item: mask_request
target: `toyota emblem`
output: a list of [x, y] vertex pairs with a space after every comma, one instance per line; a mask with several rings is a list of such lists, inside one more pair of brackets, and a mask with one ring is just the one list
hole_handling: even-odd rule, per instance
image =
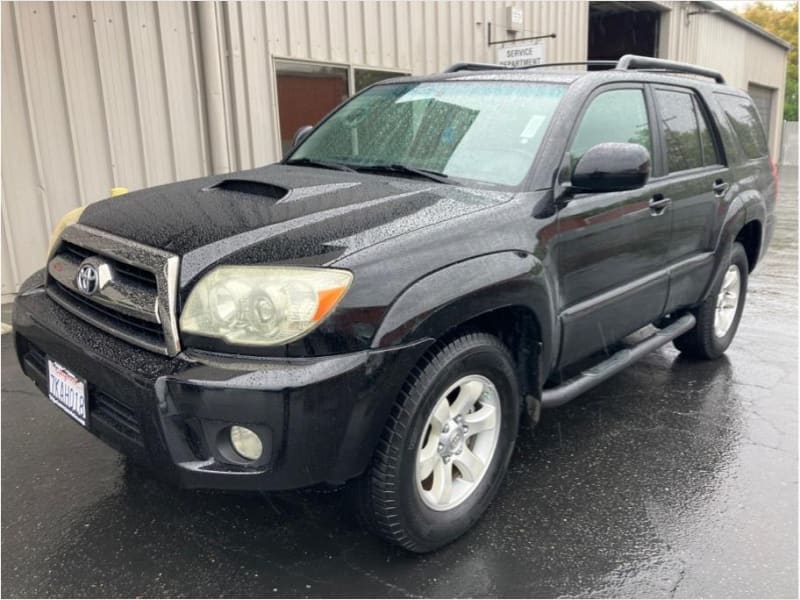
[[98, 290], [99, 276], [97, 268], [91, 264], [85, 264], [80, 267], [76, 280], [77, 288], [86, 295], [92, 295]]

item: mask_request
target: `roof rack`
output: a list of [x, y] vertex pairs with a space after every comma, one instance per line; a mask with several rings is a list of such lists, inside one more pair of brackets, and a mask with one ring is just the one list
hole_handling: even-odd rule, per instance
[[517, 67], [517, 69], [524, 70], [545, 67], [576, 66], [596, 66], [617, 67], [618, 61], [614, 60], [589, 60], [587, 61], [575, 61], [551, 63], [544, 63]]
[[590, 66], [604, 66], [619, 70], [631, 71], [636, 70], [658, 72], [683, 73], [696, 75], [710, 78], [721, 84], [726, 83], [723, 75], [717, 71], [684, 63], [662, 59], [628, 54], [621, 57], [618, 61], [608, 60], [599, 60], [547, 63], [517, 67], [508, 67], [496, 64], [463, 62], [457, 63], [448, 68], [443, 72], [448, 73], [463, 71], [510, 70], [523, 70], [546, 67], [577, 66], [581, 65]]
[[675, 61], [628, 54], [620, 58], [615, 69], [622, 70], [661, 70], [669, 72], [684, 73], [707, 77], [713, 79], [720, 84], [724, 84], [725, 80], [722, 74], [718, 71]]
[[514, 67], [510, 67], [498, 64], [463, 62], [456, 63], [447, 68], [443, 73], [449, 73], [463, 71], [507, 70], [522, 70], [543, 67], [590, 65], [615, 67], [618, 61], [612, 60], [596, 60], [594, 61], [575, 61], [569, 62], [547, 63]]

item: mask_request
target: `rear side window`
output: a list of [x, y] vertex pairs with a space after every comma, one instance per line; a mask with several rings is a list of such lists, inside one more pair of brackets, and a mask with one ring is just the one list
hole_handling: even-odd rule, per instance
[[755, 108], [751, 101], [747, 98], [725, 94], [715, 94], [716, 99], [725, 112], [746, 157], [750, 159], [760, 158], [768, 156], [768, 150], [766, 138]]
[[656, 89], [655, 95], [659, 111], [660, 124], [666, 145], [668, 169], [670, 173], [707, 166], [719, 163], [713, 136], [696, 97], [690, 92]]
[[642, 144], [652, 154], [651, 134], [643, 91], [639, 89], [614, 89], [600, 94], [594, 98], [584, 114], [571, 147], [570, 151], [573, 167], [586, 151], [597, 144], [609, 142]]

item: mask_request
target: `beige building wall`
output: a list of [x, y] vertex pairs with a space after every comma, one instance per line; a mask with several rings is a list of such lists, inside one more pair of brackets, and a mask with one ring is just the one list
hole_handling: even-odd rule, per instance
[[[66, 211], [105, 198], [113, 185], [135, 189], [208, 174], [267, 164], [281, 158], [273, 57], [377, 67], [417, 74], [439, 71], [455, 61], [493, 61], [494, 51], [486, 46], [486, 22], [505, 23], [504, 2], [329, 2], [288, 2], [198, 3], [168, 2], [2, 2], [2, 294], [7, 300], [25, 278], [44, 264], [50, 231]], [[557, 38], [545, 40], [548, 61], [582, 60], [586, 57], [588, 4], [581, 2], [535, 2], [517, 2], [524, 12], [524, 28], [537, 33], [557, 33]]]
[[61, 2], [21, 3], [2, 2], [2, 294], [14, 293], [25, 278], [44, 264], [50, 232], [62, 215], [71, 209], [107, 197], [112, 186], [138, 188], [201, 175], [208, 171], [208, 148], [202, 87], [197, 63], [198, 47], [194, 9], [189, 3], [83, 3]]
[[[2, 2], [2, 294], [7, 301], [25, 278], [44, 264], [50, 231], [66, 211], [107, 197], [112, 186], [136, 188], [271, 163], [281, 158], [274, 59], [285, 58], [418, 74], [434, 73], [458, 61], [495, 62], [495, 49], [487, 47], [486, 26], [491, 21], [495, 39], [506, 39], [506, 1], [325, 2], [292, 0], [288, 2]], [[663, 9], [660, 55], [722, 69], [732, 84], [745, 89], [750, 81], [779, 89], [773, 114], [780, 116], [784, 66], [781, 48], [713, 14], [685, 16], [695, 3], [659, 2]], [[586, 60], [590, 9], [588, 2], [530, 1], [513, 3], [525, 16], [518, 36], [556, 33], [556, 38], [543, 40], [547, 62]], [[777, 149], [780, 118], [775, 119], [771, 140]]]

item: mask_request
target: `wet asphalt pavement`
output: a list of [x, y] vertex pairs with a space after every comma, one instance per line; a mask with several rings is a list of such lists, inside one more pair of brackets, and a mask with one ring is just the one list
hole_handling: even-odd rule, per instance
[[341, 493], [303, 492], [262, 495], [180, 491], [155, 481], [88, 434], [48, 402], [21, 373], [12, 355], [12, 335], [2, 336], [2, 596], [449, 596], [797, 597], [798, 465], [797, 180], [792, 172], [782, 174], [778, 227], [769, 253], [751, 280], [748, 301], [736, 340], [725, 358], [709, 364], [684, 361], [670, 345], [565, 407], [547, 412], [536, 431], [524, 428], [506, 482], [485, 517], [470, 534], [436, 554], [418, 557], [388, 546], [357, 528]]

